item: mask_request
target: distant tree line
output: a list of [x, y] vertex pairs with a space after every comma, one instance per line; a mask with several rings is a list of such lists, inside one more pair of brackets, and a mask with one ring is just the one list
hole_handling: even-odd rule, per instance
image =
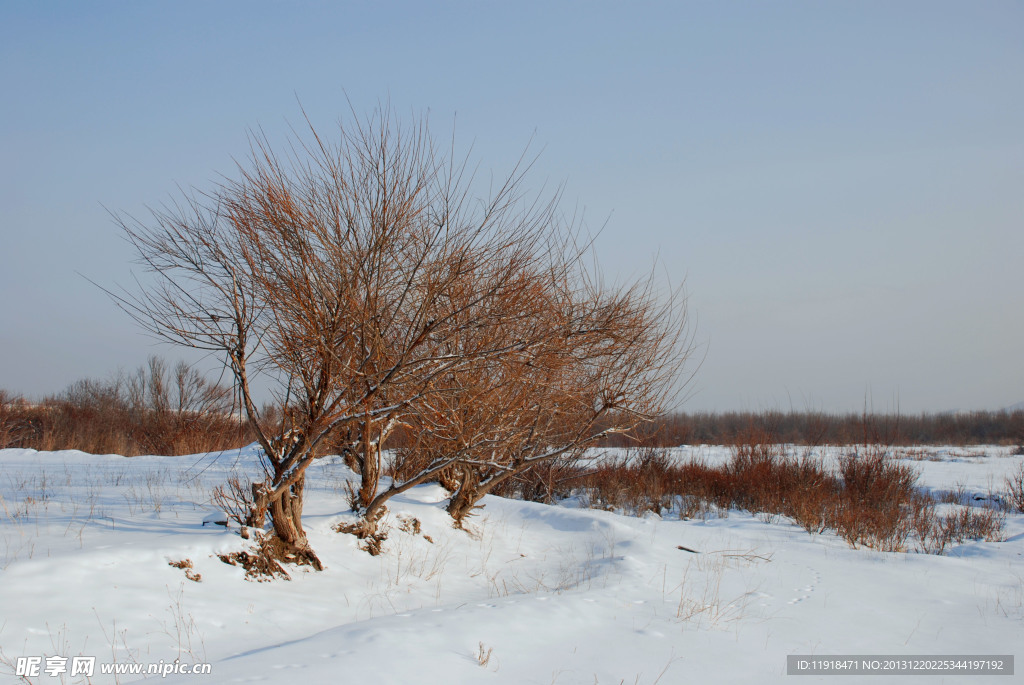
[[[231, 411], [230, 391], [205, 381], [196, 371], [180, 363], [172, 366], [157, 357], [132, 373], [122, 372], [107, 380], [85, 379], [73, 383], [65, 391], [34, 402], [0, 389], [0, 448], [28, 448], [42, 450], [76, 449], [93, 453], [178, 455], [237, 448], [256, 440], [247, 424]], [[975, 445], [979, 444], [1024, 445], [1024, 410], [905, 414], [835, 413], [808, 411], [715, 412], [673, 412], [623, 434], [612, 434], [600, 441], [602, 447], [670, 447], [684, 445], [731, 445], [744, 441], [752, 432], [769, 435], [779, 443], [840, 445], [868, 443], [899, 445]], [[386, 440], [385, 449], [407, 450], [418, 443], [417, 426], [401, 424]], [[273, 416], [272, 406], [264, 409]]]
[[751, 431], [767, 433], [779, 443], [844, 445], [848, 444], [877, 443], [896, 445], [938, 444], [961, 445], [990, 444], [1024, 444], [1024, 411], [980, 411], [912, 414], [878, 413], [831, 413], [812, 411], [769, 411], [756, 412], [721, 412], [671, 413], [641, 427], [631, 434], [611, 436], [602, 442], [606, 446], [623, 447], [633, 445], [662, 447], [698, 444], [734, 444], [743, 440]]

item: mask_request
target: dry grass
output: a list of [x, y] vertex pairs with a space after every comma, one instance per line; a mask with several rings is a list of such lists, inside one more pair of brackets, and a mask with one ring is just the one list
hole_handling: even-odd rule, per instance
[[201, 574], [193, 570], [193, 562], [187, 558], [182, 560], [176, 561], [172, 560], [168, 562], [170, 566], [184, 570], [187, 579], [194, 582], [201, 582], [202, 578]]
[[476, 660], [479, 666], [486, 668], [489, 664], [493, 653], [493, 648], [486, 646], [483, 642], [479, 642], [478, 649], [476, 656]]

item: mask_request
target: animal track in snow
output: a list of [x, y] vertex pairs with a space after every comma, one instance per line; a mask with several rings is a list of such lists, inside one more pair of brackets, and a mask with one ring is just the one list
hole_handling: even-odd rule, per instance
[[801, 587], [793, 588], [793, 591], [798, 594], [789, 600], [786, 604], [794, 605], [802, 602], [810, 598], [821, 582], [821, 574], [814, 568], [809, 566], [805, 566], [812, 576], [812, 580]]

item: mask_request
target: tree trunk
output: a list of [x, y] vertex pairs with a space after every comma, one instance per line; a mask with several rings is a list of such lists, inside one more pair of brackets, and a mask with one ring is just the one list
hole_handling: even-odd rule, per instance
[[359, 502], [362, 507], [369, 507], [377, 495], [380, 477], [379, 445], [374, 443], [371, 439], [372, 421], [364, 421], [363, 426], [362, 446], [363, 454], [361, 476], [361, 483], [359, 493]]
[[478, 491], [479, 483], [479, 475], [474, 469], [463, 467], [461, 471], [458, 488], [452, 493], [447, 510], [454, 520], [456, 527], [462, 528], [464, 519], [469, 516], [482, 496]]
[[269, 510], [273, 531], [273, 544], [263, 546], [264, 551], [274, 557], [279, 562], [313, 566], [316, 570], [323, 570], [323, 565], [308, 543], [301, 521], [304, 498], [304, 486], [305, 476], [303, 475], [290, 487], [284, 490], [279, 497], [271, 498], [268, 493], [272, 491], [264, 484], [253, 486], [255, 503], [250, 517], [255, 527], [262, 528], [261, 522]]
[[361, 475], [363, 470], [362, 463], [362, 459], [357, 454], [355, 450], [350, 448], [345, 448], [343, 451], [343, 458], [346, 465], [357, 475]]
[[273, 525], [274, 533], [279, 540], [289, 546], [299, 547], [305, 545], [305, 536], [301, 526], [301, 519], [304, 476], [291, 487], [287, 489], [276, 499], [271, 502], [270, 507], [271, 520]]
[[253, 482], [251, 486], [253, 501], [252, 505], [246, 519], [246, 525], [259, 531], [263, 530], [269, 505], [269, 497], [266, 482]]

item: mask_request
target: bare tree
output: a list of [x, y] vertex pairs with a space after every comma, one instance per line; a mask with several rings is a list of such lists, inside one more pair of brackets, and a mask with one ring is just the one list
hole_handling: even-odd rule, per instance
[[[679, 388], [674, 382], [690, 351], [685, 314], [679, 292], [663, 294], [655, 292], [652, 279], [638, 281], [630, 287], [603, 291], [584, 271], [560, 272], [561, 282], [539, 279], [530, 300], [543, 306], [508, 317], [512, 325], [545, 332], [535, 345], [513, 351], [491, 365], [451, 377], [452, 387], [426, 404], [412, 419], [416, 440], [399, 457], [410, 463], [452, 463], [439, 479], [452, 493], [448, 509], [458, 526], [484, 496], [512, 478], [555, 460], [573, 461], [604, 436], [632, 431], [638, 424], [654, 420], [667, 409]], [[496, 332], [477, 329], [474, 334], [487, 336]]]
[[[538, 293], [558, 288], [579, 262], [572, 227], [558, 215], [558, 192], [548, 198], [526, 198], [523, 180], [530, 164], [522, 162], [480, 200], [471, 194], [475, 181], [462, 161], [438, 150], [423, 119], [402, 127], [385, 107], [341, 127], [339, 143], [329, 144], [310, 127], [309, 138], [292, 143], [288, 156], [280, 159], [262, 137], [255, 137], [248, 162], [239, 166], [237, 179], [153, 213], [149, 222], [117, 217], [154, 281], [117, 296], [119, 304], [149, 331], [169, 341], [221, 355], [234, 380], [239, 404], [261, 447], [266, 472], [253, 484], [250, 524], [261, 527], [268, 513], [282, 557], [321, 567], [303, 532], [301, 521], [306, 470], [328, 444], [338, 445], [358, 467], [362, 480], [356, 504], [362, 514], [361, 534], [372, 534], [387, 499], [451, 465], [432, 462], [408, 479], [381, 490], [381, 445], [395, 427], [461, 386], [455, 379], [477, 375], [508, 357], [538, 349], [565, 332], [558, 326], [515, 326], [516, 320], [540, 322], [547, 303]], [[270, 384], [279, 411], [270, 416], [257, 407], [256, 383]]]

